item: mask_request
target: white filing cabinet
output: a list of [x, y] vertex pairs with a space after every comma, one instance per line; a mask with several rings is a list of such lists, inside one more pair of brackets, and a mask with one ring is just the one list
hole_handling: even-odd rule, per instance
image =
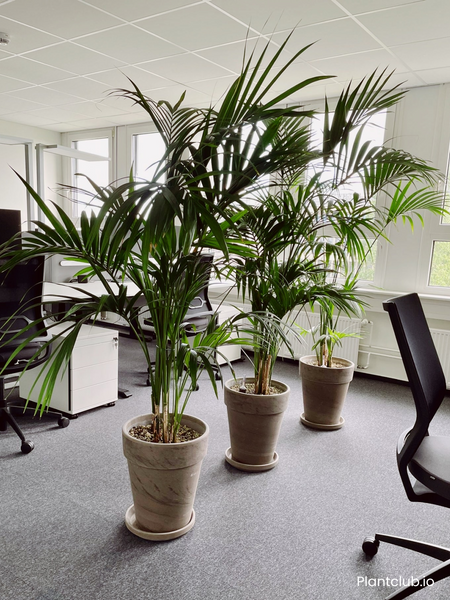
[[[231, 362], [241, 359], [241, 345], [225, 345], [218, 347], [218, 350]], [[218, 314], [218, 322], [219, 324], [223, 323], [226, 319], [230, 318], [239, 313], [239, 311], [233, 307], [228, 305], [222, 304], [219, 309]], [[220, 365], [226, 364], [225, 360], [222, 356], [218, 355], [218, 361]], [[213, 311], [218, 309], [218, 305], [212, 304]]]
[[[119, 335], [117, 331], [96, 326], [82, 325], [67, 368], [62, 378], [58, 376], [49, 406], [68, 415], [76, 415], [84, 411], [117, 401], [118, 387], [118, 345]], [[26, 371], [19, 381], [21, 397], [27, 398], [36, 403], [39, 395], [41, 377], [30, 395], [31, 389], [41, 368], [37, 367]], [[59, 324], [49, 330], [54, 335], [63, 331], [68, 327], [64, 324]]]

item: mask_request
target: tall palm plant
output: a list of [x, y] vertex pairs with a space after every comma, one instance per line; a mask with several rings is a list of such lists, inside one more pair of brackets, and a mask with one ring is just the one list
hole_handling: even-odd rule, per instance
[[[115, 92], [140, 105], [152, 120], [163, 139], [165, 151], [150, 181], [137, 181], [131, 176], [129, 181], [100, 188], [91, 181], [94, 203], [100, 207], [98, 214], [82, 212], [78, 230], [64, 210], [55, 204], [52, 209], [28, 185], [27, 187], [47, 220], [35, 222], [36, 228], [23, 239], [20, 252], [10, 244], [0, 249], [2, 272], [33, 256], [59, 254], [89, 263], [82, 271], [88, 278], [95, 275], [103, 284], [105, 292], [101, 297], [88, 294], [86, 301], [73, 300], [73, 308], [66, 314], [58, 315], [68, 332], [61, 344], [53, 346], [53, 361], [42, 385], [40, 399], [42, 409], [48, 404], [58, 374], [68, 361], [81, 325], [97, 318], [101, 311], [116, 313], [127, 322], [141, 345], [150, 373], [155, 439], [166, 442], [176, 441], [178, 428], [190, 394], [202, 369], [206, 370], [215, 388], [213, 369], [216, 348], [228, 340], [233, 323], [226, 323], [217, 328], [213, 319], [205, 332], [195, 336], [192, 346], [187, 343], [181, 325], [189, 305], [205, 282], [207, 275], [204, 264], [198, 258], [199, 250], [212, 235], [226, 258], [229, 254], [225, 231], [236, 226], [236, 206], [246, 210], [245, 191], [263, 185], [263, 177], [281, 170], [293, 177], [303, 169], [310, 159], [306, 121], [312, 115], [298, 105], [279, 108], [293, 94], [322, 77], [305, 80], [279, 94], [271, 95], [271, 91], [281, 75], [307, 48], [301, 49], [272, 76], [273, 68], [280, 60], [286, 41], [263, 68], [268, 45], [258, 57], [251, 56], [218, 108], [194, 109], [183, 107], [183, 95], [175, 105], [146, 98], [132, 81], [132, 89]], [[155, 365], [152, 369], [144, 331], [139, 315], [141, 305], [146, 305], [154, 326], [157, 346]], [[130, 280], [138, 291], [130, 297], [128, 290]]]

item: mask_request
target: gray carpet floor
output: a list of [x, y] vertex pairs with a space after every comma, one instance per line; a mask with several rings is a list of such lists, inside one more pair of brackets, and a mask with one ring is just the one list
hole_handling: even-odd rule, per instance
[[[412, 578], [435, 564], [434, 560], [394, 546], [382, 545], [376, 557], [368, 561], [360, 549], [363, 538], [378, 531], [450, 546], [450, 514], [445, 508], [408, 503], [396, 468], [395, 447], [399, 434], [411, 424], [415, 412], [408, 387], [357, 376], [352, 382], [344, 411], [345, 425], [340, 431], [322, 432], [307, 429], [299, 423], [302, 401], [298, 365], [287, 361], [276, 364], [276, 377], [291, 385], [291, 396], [278, 444], [279, 464], [271, 471], [255, 474], [240, 472], [224, 462], [224, 453], [229, 444], [226, 410], [221, 391], [216, 399], [206, 378], [191, 400], [188, 412], [207, 421], [211, 429], [208, 453], [204, 460], [195, 504], [196, 524], [188, 534], [172, 542], [152, 543], [133, 536], [124, 525], [124, 514], [132, 502], [126, 465], [121, 446], [121, 428], [126, 419], [150, 411], [149, 390], [145, 385], [145, 366], [135, 342], [120, 338], [120, 384], [132, 391], [132, 398], [118, 400], [115, 405], [86, 412], [61, 430], [48, 418], [35, 422], [23, 415], [19, 421], [36, 447], [30, 455], [21, 455], [19, 441], [11, 429], [0, 433], [1, 484], [0, 491], [0, 600], [125, 600], [138, 598], [154, 600], [339, 600], [380, 600], [396, 589], [385, 585], [387, 578]], [[449, 579], [413, 596], [419, 600], [449, 600]], [[450, 432], [450, 403], [446, 401], [436, 420], [433, 432]], [[236, 363], [237, 374], [251, 374], [247, 363]]]

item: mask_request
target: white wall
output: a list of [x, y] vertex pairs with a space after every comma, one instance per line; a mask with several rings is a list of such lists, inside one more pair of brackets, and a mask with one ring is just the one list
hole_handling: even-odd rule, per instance
[[[12, 169], [18, 172], [25, 178], [25, 154], [23, 145], [10, 145], [0, 144], [0, 208], [20, 209], [24, 229], [27, 217], [26, 210], [26, 195], [24, 186]], [[36, 168], [34, 147], [37, 143], [50, 144], [61, 144], [61, 133], [0, 120], [0, 136], [16, 137], [32, 141], [33, 147], [33, 187], [36, 187]], [[50, 200], [57, 201], [56, 184], [62, 181], [61, 170], [61, 158], [53, 155], [46, 155], [44, 176], [46, 189], [45, 198]]]

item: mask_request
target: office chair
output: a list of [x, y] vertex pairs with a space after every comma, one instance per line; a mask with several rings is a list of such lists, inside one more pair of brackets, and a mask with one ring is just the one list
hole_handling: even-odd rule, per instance
[[[214, 254], [199, 254], [199, 262], [207, 264], [206, 274], [207, 278], [205, 285], [199, 291], [197, 295], [192, 301], [188, 308], [182, 324], [181, 325], [188, 337], [195, 336], [197, 333], [205, 331], [211, 319], [215, 317], [215, 312], [212, 307], [208, 293], [210, 275], [214, 258]], [[212, 364], [212, 368], [215, 372], [215, 379], [220, 380], [221, 376], [217, 366]], [[152, 321], [149, 319], [143, 319], [146, 326], [152, 327]], [[147, 377], [147, 385], [150, 386], [150, 379]]]
[[[6, 431], [8, 423], [14, 430], [22, 441], [21, 450], [25, 455], [34, 449], [34, 443], [26, 439], [11, 411], [14, 405], [6, 400], [5, 380], [9, 375], [21, 373], [26, 366], [35, 367], [46, 361], [50, 353], [50, 346], [43, 347], [50, 338], [49, 332], [42, 333], [31, 342], [25, 346], [5, 368], [6, 364], [14, 350], [26, 339], [34, 333], [38, 332], [43, 328], [41, 297], [42, 299], [44, 257], [31, 259], [14, 267], [11, 271], [0, 275], [0, 431]], [[58, 418], [58, 425], [65, 428], [69, 423], [69, 419], [60, 413], [47, 411]], [[14, 339], [14, 335], [29, 324], [28, 332]], [[43, 349], [41, 353], [36, 355], [39, 349]]]
[[[428, 434], [429, 425], [440, 406], [446, 392], [446, 381], [425, 317], [418, 295], [414, 293], [401, 297], [395, 298], [383, 303], [383, 307], [389, 314], [410, 385], [416, 408], [415, 424], [401, 435], [397, 447], [397, 463], [403, 485], [409, 500], [413, 502], [423, 502], [450, 508], [450, 436], [436, 436]], [[450, 549], [413, 540], [382, 534], [377, 534], [364, 540], [362, 547], [368, 557], [372, 557], [377, 553], [380, 542], [385, 542], [415, 551], [437, 559], [443, 562], [390, 595], [386, 600], [400, 600], [450, 575]]]

